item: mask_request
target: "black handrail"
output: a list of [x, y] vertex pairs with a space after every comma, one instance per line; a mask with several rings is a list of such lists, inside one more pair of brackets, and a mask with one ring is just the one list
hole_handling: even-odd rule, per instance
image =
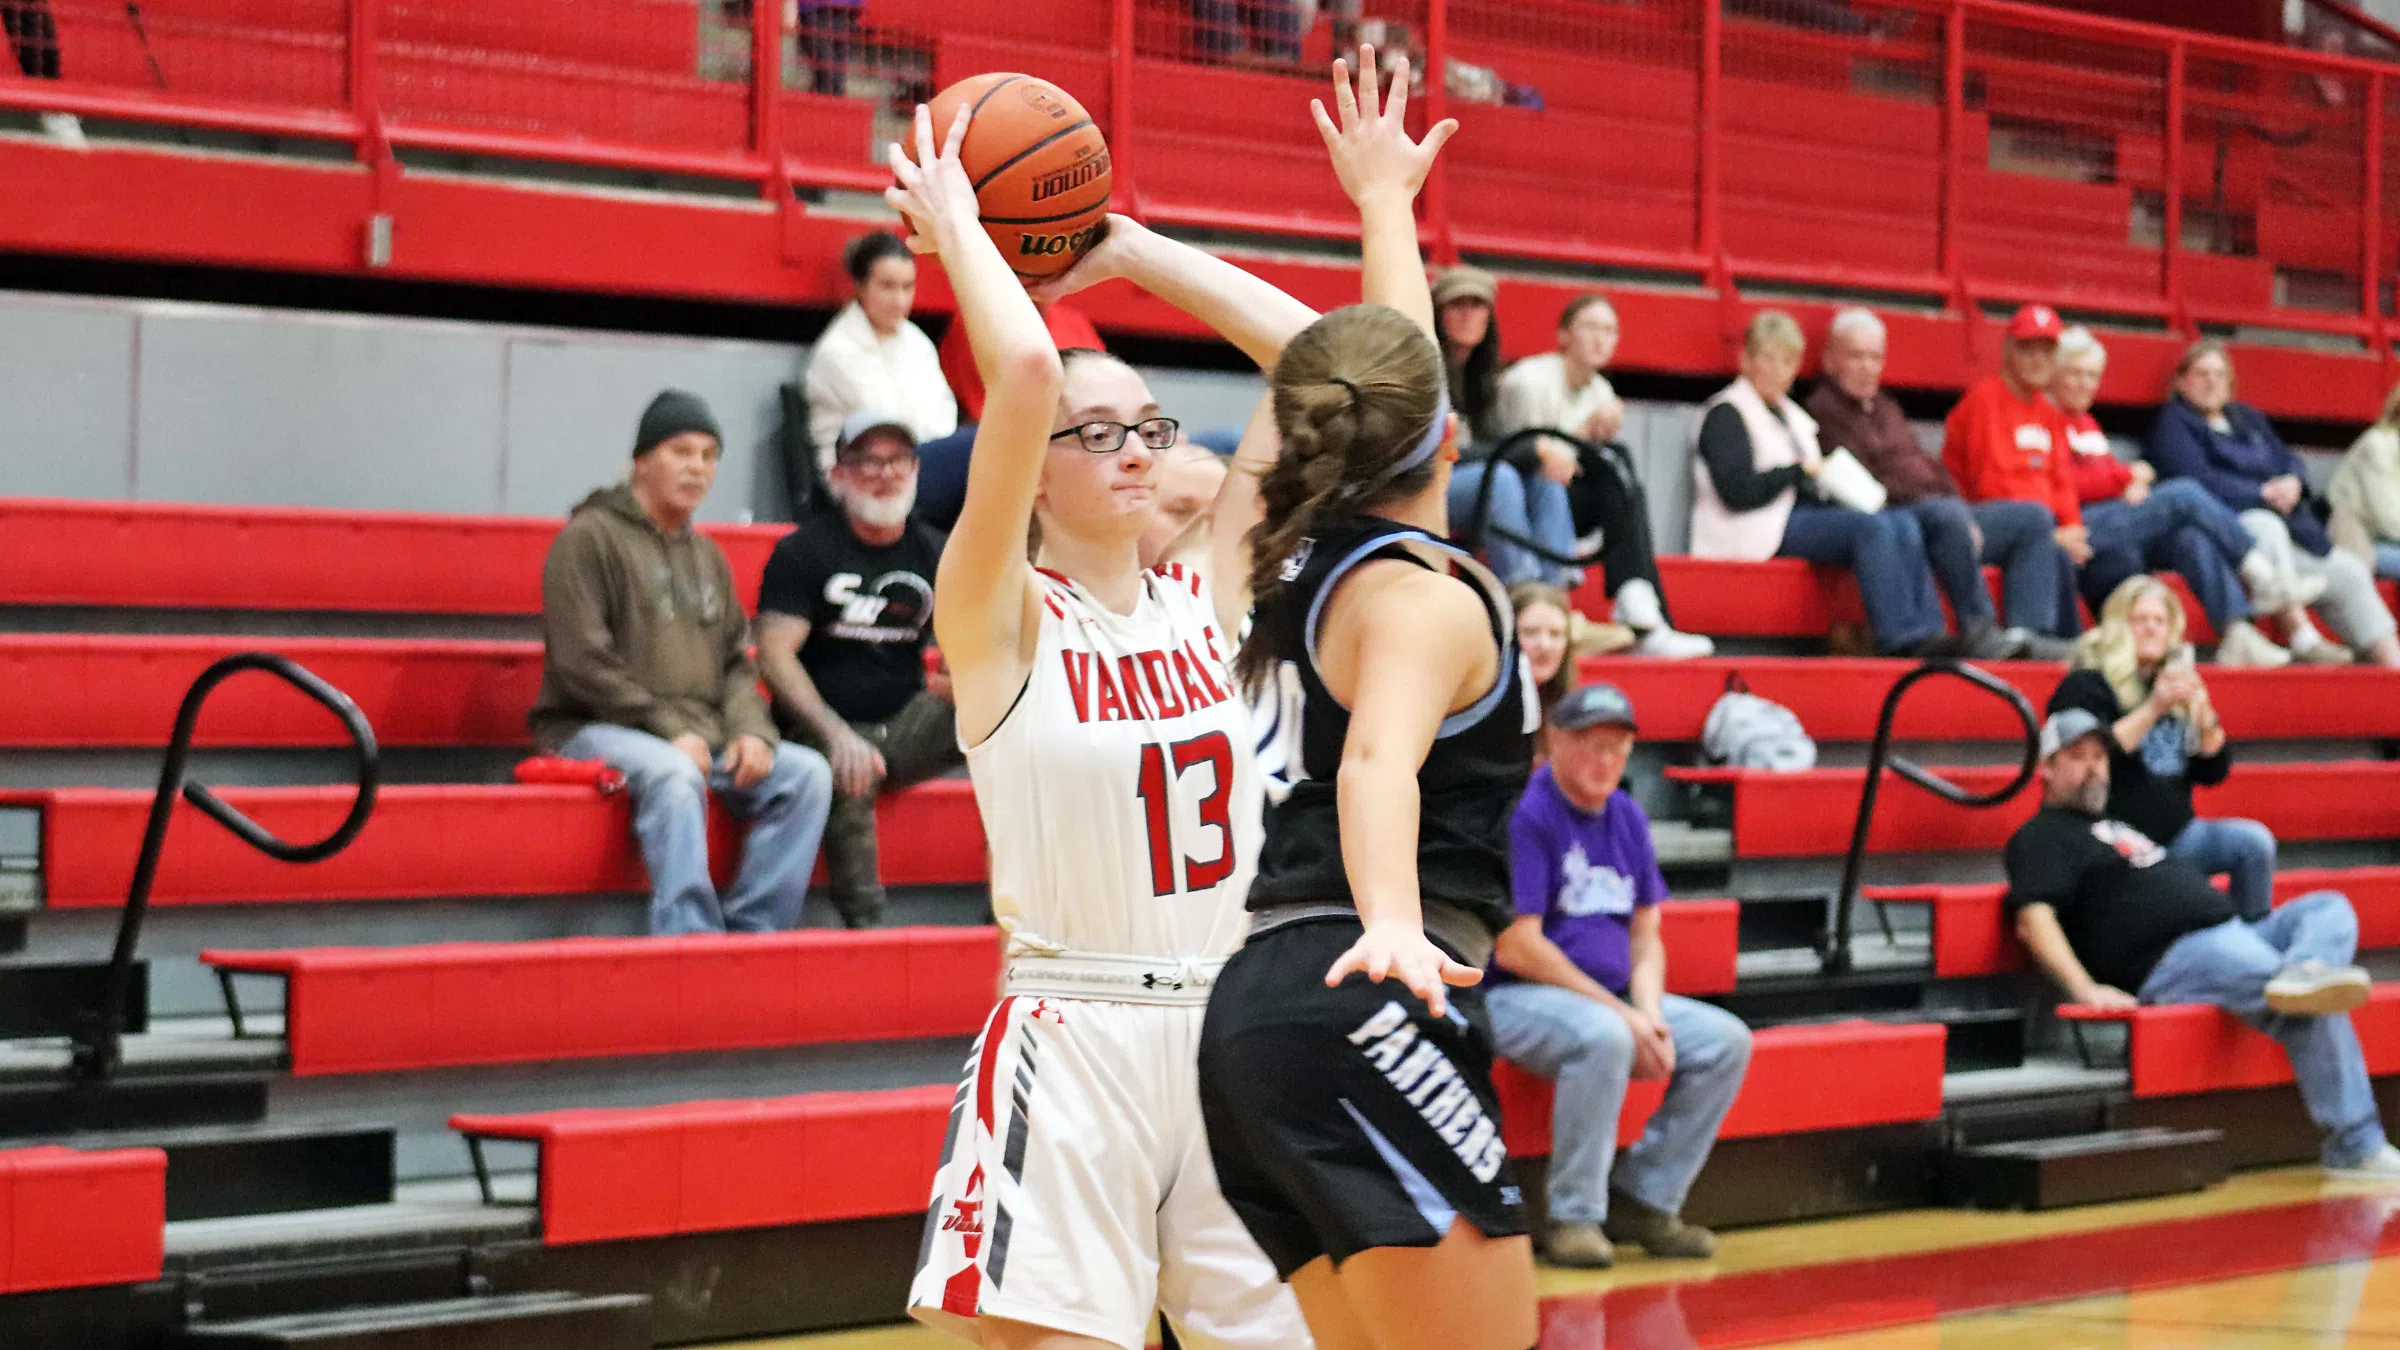
[[[1511, 529], [1489, 523], [1489, 506], [1495, 475], [1488, 467], [1478, 485], [1473, 507], [1464, 522], [1452, 522], [1452, 534], [1470, 548], [1482, 549], [1487, 539], [1495, 537], [1523, 549], [1555, 567], [1580, 570], [1596, 564], [1603, 550], [1597, 548], [1589, 554], [1561, 554]], [[1608, 465], [1610, 470], [1631, 492], [1637, 489], [1619, 455], [1565, 432], [1548, 428], [1523, 428], [1484, 447], [1477, 447], [1465, 461], [1495, 465], [1508, 461], [1509, 453], [1521, 444], [1545, 437], [1556, 439], [1576, 449], [1579, 459], [1596, 459]]]
[[[125, 1002], [131, 987], [133, 960], [175, 802], [179, 796], [253, 847], [284, 862], [309, 863], [331, 857], [352, 842], [367, 821], [377, 795], [378, 751], [372, 728], [351, 699], [313, 673], [281, 655], [248, 651], [223, 658], [206, 669], [189, 688], [180, 705], [116, 938], [104, 1003], [76, 1034], [72, 1053], [75, 1076], [91, 1080], [105, 1079], [118, 1068]], [[347, 730], [356, 762], [356, 795], [346, 819], [324, 839], [308, 844], [285, 843], [215, 795], [207, 786], [186, 781], [186, 766], [198, 717], [213, 688], [234, 674], [254, 670], [277, 676], [332, 712]]]
[[[2016, 687], [1981, 669], [1946, 658], [1927, 661], [1897, 679], [1883, 702], [1871, 748], [1841, 886], [1833, 901], [1834, 909], [1820, 943], [1821, 971], [1828, 975], [1847, 974], [1853, 967], [1851, 909], [1857, 897], [1871, 825], [1885, 767], [1946, 801], [1973, 808], [1995, 807], [2013, 798], [2033, 779], [2038, 763], [2038, 722], [2032, 706]], [[2003, 789], [1979, 794], [1963, 789], [1904, 757], [1889, 752], [1895, 715], [1906, 693], [1919, 681], [1937, 675], [1953, 675], [2004, 700], [2019, 717], [2023, 731], [2023, 757], [2017, 774]]]

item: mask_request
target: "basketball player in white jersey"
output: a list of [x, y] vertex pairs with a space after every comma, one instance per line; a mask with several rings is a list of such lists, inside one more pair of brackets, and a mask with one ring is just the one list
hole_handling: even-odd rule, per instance
[[[945, 264], [990, 397], [977, 435], [964, 510], [944, 552], [936, 589], [935, 630], [953, 674], [962, 740], [993, 852], [993, 902], [1008, 941], [1006, 993], [986, 1024], [954, 1108], [910, 1308], [920, 1320], [991, 1347], [1142, 1347], [1156, 1307], [1188, 1347], [1301, 1347], [1311, 1343], [1292, 1297], [1218, 1192], [1197, 1107], [1196, 1054], [1207, 988], [1240, 937], [1262, 801], [1247, 713], [1226, 672], [1242, 601], [1215, 596], [1198, 570], [1174, 561], [1145, 571], [1136, 544], [1153, 515], [1155, 454], [1176, 439], [1137, 373], [1101, 353], [1057, 353], [1036, 308], [978, 224], [973, 192], [957, 161], [963, 115], [937, 155], [928, 114], [918, 111], [915, 163], [895, 153], [892, 199]], [[1266, 367], [1315, 313], [1241, 270], [1115, 217], [1108, 240], [1053, 292], [1121, 276], [1192, 313]], [[1247, 492], [1234, 492], [1245, 509], [1224, 514], [1232, 548], [1255, 518]], [[1042, 567], [1025, 561], [1038, 522]]]

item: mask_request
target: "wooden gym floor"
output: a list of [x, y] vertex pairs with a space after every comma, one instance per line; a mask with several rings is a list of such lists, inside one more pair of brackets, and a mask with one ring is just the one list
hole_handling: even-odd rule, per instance
[[[1758, 1345], [1810, 1350], [2292, 1350], [2304, 1347], [2400, 1345], [2400, 1216], [2400, 1188], [2325, 1182], [2313, 1167], [2246, 1173], [2203, 1194], [2031, 1215], [1926, 1210], [1726, 1233], [1718, 1259], [1707, 1263], [1629, 1259], [1605, 1273], [1542, 1272], [1544, 1350], [1707, 1350]], [[744, 1343], [739, 1350], [935, 1350], [960, 1344], [910, 1325]]]

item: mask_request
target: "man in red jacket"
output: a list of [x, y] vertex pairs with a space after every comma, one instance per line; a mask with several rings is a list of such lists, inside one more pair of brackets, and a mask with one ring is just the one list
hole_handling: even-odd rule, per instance
[[[2043, 529], [2055, 540], [2054, 566], [2012, 568], [2006, 579], [2006, 607], [2011, 623], [2057, 639], [2071, 639], [2082, 629], [2073, 569], [2090, 558], [2064, 420], [2046, 393], [2054, 373], [2063, 324], [2053, 309], [2039, 304], [2020, 308], [2007, 327], [2001, 372], [1973, 384], [1946, 418], [1943, 459], [1965, 498], [1984, 507], [1976, 513], [1985, 538], [1985, 561], [2023, 545], [2017, 535]], [[2053, 659], [2064, 657], [2063, 642], [2036, 644], [2035, 655]], [[2040, 510], [1993, 512], [1990, 505], [2023, 503]]]

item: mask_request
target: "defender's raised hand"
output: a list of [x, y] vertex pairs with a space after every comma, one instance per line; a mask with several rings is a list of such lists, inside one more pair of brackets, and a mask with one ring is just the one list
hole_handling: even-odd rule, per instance
[[1410, 137], [1404, 124], [1411, 69], [1405, 56], [1396, 60], [1389, 94], [1379, 91], [1373, 46], [1360, 46], [1354, 85], [1349, 63], [1337, 59], [1333, 70], [1335, 115], [1329, 115], [1322, 101], [1312, 99], [1311, 110], [1344, 191], [1363, 209], [1385, 195], [1412, 202], [1442, 147], [1458, 128], [1456, 119], [1447, 119], [1429, 129], [1422, 141]]

